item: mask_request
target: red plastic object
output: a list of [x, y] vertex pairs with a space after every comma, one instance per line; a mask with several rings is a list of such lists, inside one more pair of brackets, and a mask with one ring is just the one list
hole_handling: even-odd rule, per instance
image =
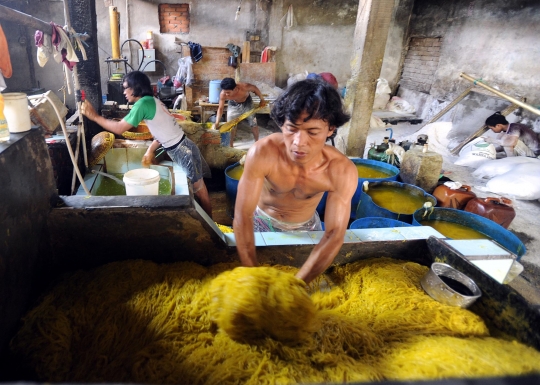
[[437, 200], [437, 207], [451, 208], [456, 209], [463, 210], [464, 208], [470, 200], [476, 198], [476, 194], [471, 191], [471, 187], [467, 185], [463, 185], [457, 189], [451, 189], [444, 184], [436, 187], [432, 194]]
[[465, 207], [464, 211], [466, 211], [480, 215], [493, 221], [506, 228], [508, 228], [516, 214], [511, 200], [503, 197], [500, 198], [492, 197], [486, 198], [475, 198], [469, 201]]

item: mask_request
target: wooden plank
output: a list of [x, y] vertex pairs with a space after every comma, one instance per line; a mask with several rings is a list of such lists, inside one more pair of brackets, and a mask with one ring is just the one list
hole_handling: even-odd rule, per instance
[[271, 86], [275, 86], [276, 62], [269, 62], [267, 63], [240, 63], [238, 68], [239, 78], [241, 82], [253, 83], [258, 82], [267, 84]]
[[242, 54], [242, 63], [249, 63], [250, 61], [250, 51], [251, 53], [250, 45], [250, 41], [244, 41], [243, 45]]

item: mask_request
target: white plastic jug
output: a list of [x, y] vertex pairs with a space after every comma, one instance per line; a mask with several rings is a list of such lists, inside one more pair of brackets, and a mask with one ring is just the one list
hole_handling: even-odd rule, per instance
[[6, 118], [10, 133], [19, 133], [29, 131], [31, 128], [30, 112], [28, 108], [28, 99], [26, 93], [3, 93], [5, 103], [4, 110], [4, 114]]
[[141, 168], [128, 171], [124, 175], [123, 180], [125, 184], [127, 196], [148, 195], [158, 195], [160, 176], [157, 170], [146, 168]]

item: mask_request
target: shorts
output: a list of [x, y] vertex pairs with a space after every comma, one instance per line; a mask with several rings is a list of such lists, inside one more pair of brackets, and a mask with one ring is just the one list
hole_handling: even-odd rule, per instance
[[316, 210], [310, 220], [299, 223], [292, 223], [280, 221], [270, 216], [257, 206], [257, 207], [253, 215], [254, 228], [254, 232], [273, 232], [296, 231], [319, 231], [323, 230], [321, 220]]
[[185, 136], [180, 144], [167, 152], [171, 159], [183, 169], [192, 183], [195, 183], [204, 177], [211, 178], [211, 172], [209, 167], [196, 144]]
[[[230, 121], [238, 117], [244, 113], [249, 111], [253, 109], [253, 100], [250, 94], [247, 99], [243, 103], [238, 103], [232, 100], [228, 100], [227, 115], [227, 121]], [[253, 114], [241, 121], [240, 124], [246, 120], [250, 127], [257, 127], [257, 121], [254, 114]]]

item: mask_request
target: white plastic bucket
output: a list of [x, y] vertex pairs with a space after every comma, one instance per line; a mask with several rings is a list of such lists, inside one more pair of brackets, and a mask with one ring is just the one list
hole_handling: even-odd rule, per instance
[[124, 175], [123, 180], [125, 184], [127, 196], [150, 195], [158, 195], [160, 176], [158, 171], [146, 168], [141, 168], [128, 171]]
[[209, 84], [209, 102], [212, 103], [219, 103], [219, 99], [221, 90], [221, 80], [211, 80]]
[[29, 131], [31, 128], [31, 124], [30, 113], [28, 107], [28, 99], [26, 93], [3, 93], [5, 103], [4, 112], [10, 133], [19, 133]]

